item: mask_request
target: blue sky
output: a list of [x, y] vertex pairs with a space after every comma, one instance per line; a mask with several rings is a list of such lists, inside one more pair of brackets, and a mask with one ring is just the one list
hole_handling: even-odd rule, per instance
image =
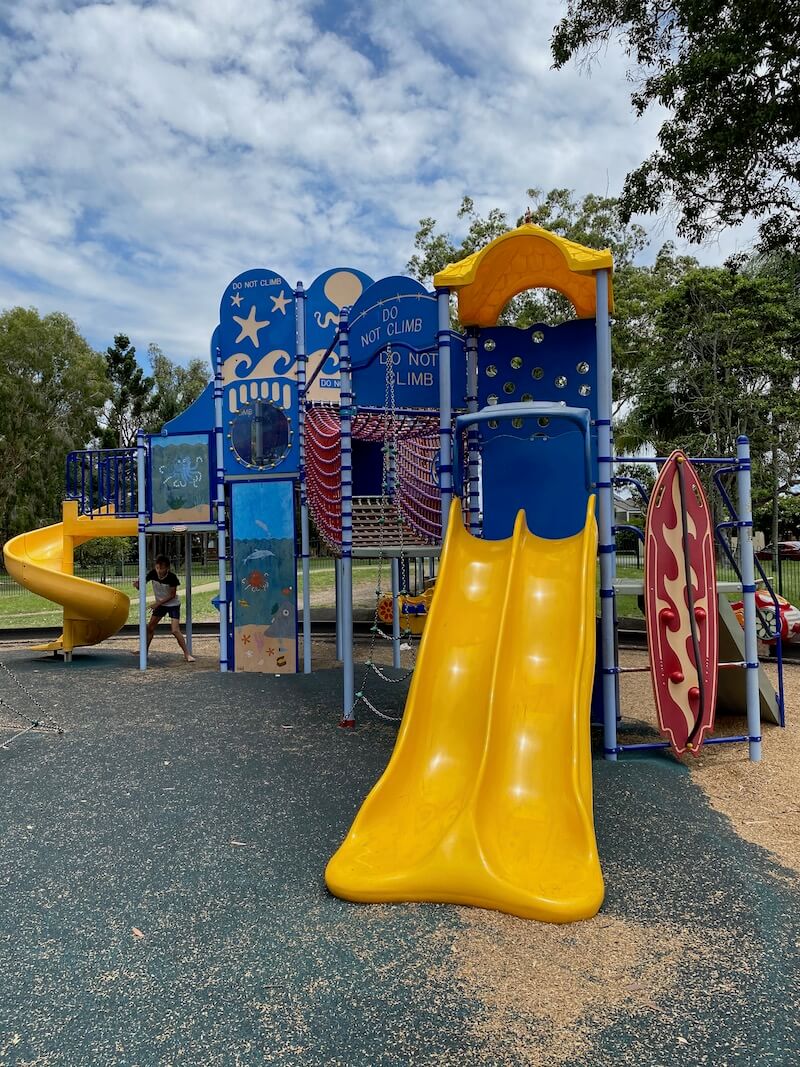
[[[626, 173], [654, 148], [660, 115], [632, 116], [624, 55], [612, 45], [589, 74], [576, 67], [552, 71], [548, 40], [562, 6], [558, 0], [498, 0], [441, 5], [408, 0], [333, 3], [223, 0], [114, 0], [104, 3], [75, 0], [0, 0], [0, 309], [20, 305], [67, 312], [94, 346], [103, 350], [116, 332], [128, 333], [142, 355], [153, 341], [177, 361], [206, 356], [222, 291], [240, 271], [260, 265], [307, 284], [329, 266], [355, 266], [376, 277], [404, 271], [420, 217], [430, 216], [458, 236], [456, 212], [463, 195], [471, 195], [481, 213], [500, 206], [513, 219], [524, 210], [526, 188], [570, 187], [578, 192], [618, 193]], [[718, 262], [753, 235], [740, 230], [694, 252], [705, 262]], [[654, 250], [673, 233], [669, 221], [646, 219]]]

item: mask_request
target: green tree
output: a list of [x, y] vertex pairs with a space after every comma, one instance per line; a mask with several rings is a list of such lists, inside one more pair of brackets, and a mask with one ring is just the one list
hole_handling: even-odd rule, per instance
[[696, 455], [735, 455], [737, 436], [747, 434], [752, 446], [754, 503], [757, 508], [770, 504], [776, 526], [780, 499], [800, 477], [800, 456], [796, 447], [800, 425], [800, 362], [797, 357], [798, 299], [791, 286], [768, 274], [749, 275], [729, 268], [696, 268], [688, 270], [662, 299], [655, 316], [652, 333], [632, 371], [632, 402], [615, 432], [618, 449], [624, 452], [649, 446], [662, 455], [679, 446]]
[[146, 376], [136, 361], [136, 351], [125, 334], [119, 334], [114, 336], [114, 345], [107, 348], [105, 356], [107, 375], [111, 385], [111, 397], [105, 413], [105, 423], [100, 436], [100, 445], [104, 448], [122, 448], [134, 446], [136, 431], [142, 426], [150, 405], [153, 379]]
[[0, 314], [0, 537], [3, 541], [14, 534], [59, 520], [64, 491], [66, 453], [89, 446], [98, 431], [98, 419], [110, 392], [102, 356], [92, 350], [69, 317], [57, 312], [41, 317], [36, 310], [17, 307]]
[[145, 422], [145, 428], [150, 432], [158, 432], [165, 424], [187, 408], [204, 390], [211, 376], [208, 362], [201, 359], [194, 359], [185, 367], [175, 363], [165, 355], [158, 345], [151, 343], [148, 347], [154, 385], [154, 391]]
[[659, 148], [627, 177], [620, 200], [621, 218], [628, 219], [636, 212], [656, 212], [674, 203], [679, 211], [678, 233], [696, 242], [720, 228], [737, 225], [749, 217], [761, 220], [760, 235], [765, 248], [800, 245], [800, 158], [797, 147], [800, 134], [800, 20], [797, 3], [790, 0], [567, 0], [566, 13], [554, 30], [551, 45], [556, 69], [580, 55], [590, 64], [610, 38], [619, 38], [635, 67], [628, 73], [634, 84], [632, 103], [637, 116], [655, 104], [669, 112], [658, 133]]
[[[689, 261], [675, 257], [672, 247], [666, 245], [657, 259], [658, 269], [654, 271], [637, 267], [633, 260], [646, 247], [646, 233], [640, 225], [622, 222], [617, 199], [590, 194], [580, 199], [569, 189], [553, 189], [546, 193], [533, 187], [527, 191], [527, 207], [513, 225], [531, 222], [585, 246], [600, 249], [610, 248], [614, 257], [615, 322], [614, 355], [616, 381], [615, 394], [622, 404], [628, 397], [627, 353], [638, 351], [638, 336], [645, 336], [643, 324], [654, 304], [661, 299], [667, 276], [677, 274]], [[437, 231], [435, 218], [422, 218], [415, 240], [416, 251], [406, 267], [411, 274], [426, 283], [449, 263], [464, 258], [512, 228], [505, 213], [494, 207], [484, 218], [478, 214], [471, 198], [465, 196], [456, 217], [469, 220], [467, 233], [460, 245], [448, 234]], [[526, 328], [538, 322], [557, 323], [575, 316], [568, 301], [557, 291], [540, 289], [522, 293], [512, 299], [502, 313], [500, 322]]]

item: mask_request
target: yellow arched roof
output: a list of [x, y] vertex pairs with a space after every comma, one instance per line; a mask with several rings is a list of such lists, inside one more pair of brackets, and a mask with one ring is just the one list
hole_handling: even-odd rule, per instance
[[[450, 264], [434, 277], [434, 286], [457, 290], [459, 317], [463, 325], [490, 326], [495, 324], [503, 308], [512, 297], [528, 289], [545, 287], [556, 289], [571, 301], [579, 318], [595, 317], [595, 271], [613, 268], [613, 262], [610, 250], [597, 251], [572, 242], [536, 225], [526, 224], [495, 239], [479, 251], [456, 263]], [[613, 293], [609, 278], [609, 311], [613, 310]]]

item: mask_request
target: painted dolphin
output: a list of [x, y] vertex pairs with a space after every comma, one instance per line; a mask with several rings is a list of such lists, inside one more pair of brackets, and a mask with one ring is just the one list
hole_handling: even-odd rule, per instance
[[254, 551], [245, 558], [244, 562], [246, 563], [252, 560], [258, 559], [262, 559], [275, 556], [275, 553], [269, 550], [263, 549], [265, 550], [258, 550]]

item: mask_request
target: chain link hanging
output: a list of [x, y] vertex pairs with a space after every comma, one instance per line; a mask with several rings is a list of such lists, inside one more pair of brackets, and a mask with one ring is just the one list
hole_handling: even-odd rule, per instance
[[[360, 689], [355, 693], [355, 705], [362, 701], [376, 716], [386, 721], [399, 722], [402, 717], [389, 715], [379, 710], [366, 696], [367, 684], [371, 671], [387, 682], [394, 684], [405, 682], [413, 673], [414, 664], [398, 677], [387, 675], [374, 660], [377, 637], [393, 642], [395, 638], [384, 634], [379, 624], [379, 606], [382, 593], [383, 567], [385, 556], [386, 515], [389, 507], [393, 507], [398, 516], [400, 574], [401, 586], [397, 595], [404, 596], [409, 593], [402, 585], [405, 568], [404, 522], [397, 505], [399, 468], [397, 463], [399, 438], [395, 391], [395, 374], [392, 348], [389, 344], [386, 349], [386, 368], [384, 406], [382, 414], [382, 486], [379, 524], [378, 567], [375, 595], [375, 608], [371, 631], [369, 652]], [[411, 631], [400, 629], [400, 641], [405, 637], [411, 639]], [[390, 504], [390, 490], [393, 496]]]
[[16, 674], [0, 659], [0, 669], [23, 694], [40, 714], [35, 720], [21, 712], [0, 695], [0, 706], [8, 711], [13, 717], [26, 721], [28, 725], [1, 743], [0, 748], [3, 750], [16, 739], [36, 729], [41, 729], [55, 732], [59, 735], [63, 735], [63, 730], [58, 720], [50, 715], [36, 697], [20, 680]]

